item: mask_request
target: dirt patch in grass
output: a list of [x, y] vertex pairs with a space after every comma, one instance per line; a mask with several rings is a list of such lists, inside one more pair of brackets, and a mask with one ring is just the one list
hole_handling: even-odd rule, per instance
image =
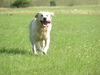
[[64, 10], [56, 11], [54, 12], [59, 13], [70, 14], [100, 14], [100, 11], [87, 10], [79, 10], [76, 9], [72, 10]]
[[[60, 14], [58, 13], [63, 14], [100, 14], [100, 13], [99, 9], [98, 11], [92, 10], [82, 10], [75, 9], [71, 10], [53, 10], [49, 12], [55, 12], [53, 13]], [[33, 14], [39, 12], [39, 10], [37, 11], [38, 10], [34, 11], [27, 11], [29, 10], [23, 11], [24, 10], [20, 11], [16, 10], [18, 11], [0, 11], [0, 14], [24, 14], [22, 13], [29, 14]], [[9, 10], [5, 8], [5, 9], [0, 8], [0, 10]], [[44, 9], [43, 11], [45, 11]], [[40, 9], [40, 11], [41, 11], [41, 10]], [[47, 10], [46, 9], [46, 11], [47, 11]]]

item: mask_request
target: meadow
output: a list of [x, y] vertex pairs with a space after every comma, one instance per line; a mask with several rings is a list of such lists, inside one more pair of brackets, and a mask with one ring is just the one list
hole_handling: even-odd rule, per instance
[[[85, 6], [83, 7], [72, 7], [44, 8], [23, 8], [15, 9], [17, 8], [12, 9], [6, 8], [8, 9], [0, 9], [0, 75], [100, 75], [100, 12], [100, 7], [98, 6]], [[30, 22], [34, 17], [37, 11], [48, 11], [55, 12], [55, 16], [53, 18], [53, 25], [51, 33], [51, 38], [50, 47], [48, 51], [48, 54], [46, 55], [38, 54], [40, 55], [34, 55], [32, 49], [31, 50], [31, 45], [29, 39], [29, 24]], [[78, 12], [81, 10], [82, 12]], [[84, 11], [85, 13], [81, 13]], [[93, 13], [88, 13], [91, 12]]]

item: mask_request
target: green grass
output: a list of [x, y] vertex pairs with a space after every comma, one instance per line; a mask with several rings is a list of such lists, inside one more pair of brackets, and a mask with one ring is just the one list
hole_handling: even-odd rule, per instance
[[[48, 51], [48, 55], [41, 55], [35, 56], [32, 51], [31, 46], [29, 39], [28, 25], [31, 20], [34, 16], [34, 14], [22, 14], [18, 13], [20, 14], [0, 14], [0, 75], [99, 75], [100, 73], [100, 15], [93, 14], [89, 15], [91, 14], [82, 15], [84, 14], [68, 14], [60, 13], [56, 14], [55, 12], [55, 16], [53, 18], [53, 27], [51, 33], [51, 40], [50, 47]], [[30, 8], [25, 10], [33, 10], [35, 10]], [[39, 8], [37, 8], [41, 11], [43, 9]], [[6, 12], [9, 11], [7, 8]], [[18, 11], [18, 9], [15, 10]], [[9, 10], [11, 11], [13, 11], [13, 10]], [[22, 9], [23, 10], [24, 12], [24, 9]], [[66, 10], [68, 9], [63, 9]]]

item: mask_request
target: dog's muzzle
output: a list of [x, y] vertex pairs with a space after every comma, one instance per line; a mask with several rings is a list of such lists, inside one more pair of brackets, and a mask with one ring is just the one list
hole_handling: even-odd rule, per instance
[[48, 20], [48, 22], [46, 18], [43, 18], [43, 21], [40, 21], [42, 25], [46, 25], [51, 23], [52, 22]]

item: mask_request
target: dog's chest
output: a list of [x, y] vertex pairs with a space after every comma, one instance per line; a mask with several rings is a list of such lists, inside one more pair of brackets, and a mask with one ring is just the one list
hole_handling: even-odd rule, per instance
[[47, 40], [45, 39], [47, 39], [48, 31], [48, 26], [44, 26], [46, 27], [42, 27], [38, 28], [38, 34], [37, 41]]
[[48, 30], [48, 26], [43, 26], [39, 27], [38, 31], [40, 35], [42, 35], [46, 34]]

